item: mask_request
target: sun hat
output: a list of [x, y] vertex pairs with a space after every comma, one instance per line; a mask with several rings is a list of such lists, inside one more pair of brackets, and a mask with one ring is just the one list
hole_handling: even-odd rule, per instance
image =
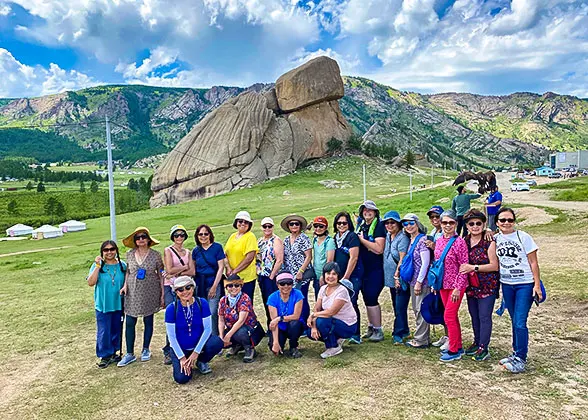
[[417, 215], [413, 213], [407, 213], [401, 220], [401, 222], [408, 221], [413, 221], [418, 222], [420, 221]]
[[186, 228], [182, 225], [180, 224], [179, 224], [172, 226], [172, 228], [170, 230], [170, 239], [173, 241], [174, 240], [173, 235], [176, 231], [183, 231], [185, 235], [186, 240], [187, 238], [188, 237]]
[[180, 276], [175, 279], [173, 284], [172, 287], [173, 291], [175, 292], [177, 288], [184, 287], [191, 284], [194, 289], [196, 287], [195, 282], [192, 277], [188, 276]]
[[464, 223], [468, 223], [466, 222], [473, 219], [478, 219], [485, 223], [487, 219], [485, 214], [479, 210], [475, 209], [469, 209], [464, 215]]
[[323, 216], [318, 216], [314, 218], [313, 223], [317, 223], [325, 225], [327, 227], [328, 227], [328, 223], [327, 219]]
[[242, 278], [237, 274], [233, 274], [224, 280], [224, 284], [225, 288], [228, 284], [238, 283], [242, 285], [244, 284], [244, 282]]
[[353, 285], [351, 281], [347, 279], [342, 279], [338, 282], [347, 289], [349, 293], [350, 298], [353, 298], [355, 294], [355, 292], [353, 288]]
[[250, 223], [250, 229], [253, 224], [253, 221], [248, 211], [239, 211], [235, 216], [233, 224], [233, 228], [237, 229], [237, 220], [244, 220]]
[[421, 304], [421, 314], [424, 320], [429, 324], [436, 325], [444, 323], [444, 306], [440, 294], [433, 293], [429, 293], [423, 300]]
[[264, 217], [261, 221], [261, 225], [262, 227], [267, 224], [272, 224], [270, 225], [275, 226], [275, 224], [272, 218], [270, 217]]
[[296, 221], [300, 222], [301, 226], [301, 231], [305, 230], [308, 224], [307, 220], [303, 217], [298, 215], [292, 214], [293, 215], [286, 216], [281, 222], [281, 226], [284, 231], [289, 232], [290, 232], [288, 225], [291, 221]]
[[158, 245], [160, 242], [151, 236], [148, 228], [140, 226], [135, 229], [132, 233], [122, 240], [123, 245], [128, 248], [135, 248], [136, 244], [134, 240], [134, 236], [138, 233], [142, 232], [147, 234], [150, 240], [149, 248], [150, 247], [154, 245]]
[[446, 210], [440, 215], [440, 219], [443, 219], [444, 217], [448, 217], [452, 219], [453, 220], [457, 221], [457, 218], [456, 213], [452, 210]]
[[542, 297], [539, 301], [539, 303], [543, 303], [546, 300], [547, 296], [545, 287], [542, 280], [540, 282], [540, 288], [542, 293]]
[[276, 283], [280, 283], [280, 281], [285, 280], [290, 280], [294, 281], [294, 278], [290, 272], [285, 271], [280, 273], [276, 276]]
[[382, 220], [384, 222], [388, 220], [392, 220], [396, 222], [401, 222], [401, 218], [399, 213], [398, 212], [394, 210], [389, 210], [391, 211], [386, 212]]
[[372, 210], [376, 211], [377, 215], [378, 218], [380, 213], [380, 212], [373, 200], [365, 200], [359, 207], [359, 216], [363, 218], [363, 211], [366, 209]]
[[434, 213], [438, 215], [442, 214], [444, 210], [441, 206], [437, 205], [435, 205], [431, 207], [427, 213], [427, 216], [430, 216]]

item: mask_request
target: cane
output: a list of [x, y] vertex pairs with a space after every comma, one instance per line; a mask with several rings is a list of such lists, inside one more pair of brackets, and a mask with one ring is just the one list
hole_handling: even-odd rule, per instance
[[124, 311], [124, 295], [120, 295], [121, 297], [121, 315], [120, 324], [119, 345], [119, 355], [122, 359], [122, 347], [123, 339], [122, 341], [123, 333], [123, 329], [125, 316]]

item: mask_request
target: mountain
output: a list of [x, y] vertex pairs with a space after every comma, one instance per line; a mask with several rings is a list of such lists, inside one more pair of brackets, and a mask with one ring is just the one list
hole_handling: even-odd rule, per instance
[[[439, 163], [455, 161], [464, 166], [478, 165], [489, 167], [508, 166], [517, 162], [532, 164], [543, 162], [549, 150], [572, 150], [588, 147], [588, 100], [551, 93], [542, 94], [518, 93], [506, 96], [487, 96], [458, 93], [427, 95], [400, 91], [364, 78], [344, 76], [345, 96], [340, 102], [342, 112], [366, 145], [392, 145], [401, 155], [409, 149]], [[256, 84], [248, 88], [215, 86], [209, 89], [168, 88], [133, 85], [108, 85], [36, 98], [0, 99], [0, 156], [32, 156], [42, 161], [103, 159], [105, 139], [104, 117], [108, 115], [112, 125], [115, 158], [132, 161], [148, 156], [167, 152], [202, 118], [225, 101], [247, 90], [260, 91], [270, 89], [271, 85]], [[63, 148], [54, 147], [61, 142]], [[38, 147], [47, 144], [51, 147]]]

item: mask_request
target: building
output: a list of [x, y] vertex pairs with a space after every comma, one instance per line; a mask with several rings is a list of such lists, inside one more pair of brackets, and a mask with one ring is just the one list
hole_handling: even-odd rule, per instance
[[32, 231], [32, 237], [35, 239], [41, 239], [54, 238], [58, 237], [63, 236], [62, 230], [56, 227], [49, 225], [44, 225]]
[[588, 169], [588, 150], [580, 150], [582, 151], [566, 152], [558, 152], [550, 155], [550, 166], [556, 170], [560, 170], [565, 168], [574, 167], [578, 169]]
[[541, 167], [536, 169], [535, 171], [537, 176], [548, 176], [554, 173], [556, 171], [552, 168], [547, 166], [543, 166]]
[[6, 235], [11, 237], [18, 236], [31, 235], [33, 232], [33, 227], [22, 224], [16, 224], [6, 230]]
[[60, 224], [59, 227], [62, 231], [64, 233], [70, 232], [81, 231], [86, 230], [86, 224], [83, 222], [78, 221], [74, 220], [70, 220], [68, 221]]

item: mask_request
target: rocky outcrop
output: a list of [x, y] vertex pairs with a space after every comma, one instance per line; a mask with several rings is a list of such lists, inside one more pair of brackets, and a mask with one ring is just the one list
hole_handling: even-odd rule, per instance
[[319, 57], [280, 77], [275, 87], [268, 90], [250, 90], [230, 99], [209, 114], [186, 135], [169, 154], [154, 175], [152, 185], [154, 196], [151, 200], [152, 207], [178, 203], [209, 196], [249, 186], [293, 172], [299, 163], [305, 159], [323, 156], [327, 148], [327, 143], [332, 137], [346, 141], [352, 132], [339, 107], [337, 100], [343, 96], [343, 85], [338, 66], [334, 60], [326, 57]]

